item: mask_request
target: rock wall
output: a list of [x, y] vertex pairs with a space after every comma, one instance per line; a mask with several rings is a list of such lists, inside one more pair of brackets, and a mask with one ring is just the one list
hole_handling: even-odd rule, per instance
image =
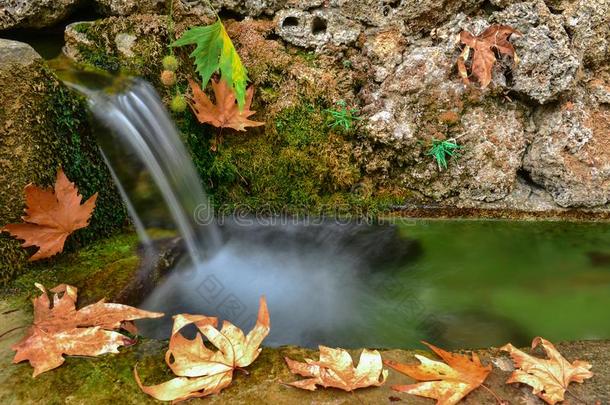
[[[90, 227], [76, 233], [71, 239], [71, 245], [81, 244], [109, 234], [123, 225], [125, 221], [125, 212], [106, 167], [98, 154], [96, 145], [87, 123], [86, 107], [83, 100], [78, 99], [58, 81], [39, 56], [30, 46], [19, 42], [0, 39], [0, 226], [10, 223], [21, 222], [24, 206], [23, 187], [30, 183], [44, 186], [53, 185], [57, 169], [62, 166], [69, 178], [75, 181], [81, 193], [87, 197], [99, 191], [98, 203]], [[28, 253], [20, 247], [20, 243], [3, 232], [0, 236], [0, 285], [18, 273], [27, 260]]]
[[[496, 0], [486, 3], [476, 0], [430, 1], [311, 0], [307, 1], [275, 0], [230, 1], [213, 1], [219, 10], [247, 17], [242, 21], [227, 24], [261, 94], [256, 107], [269, 123], [264, 133], [277, 132], [272, 123], [280, 112], [312, 102], [331, 108], [339, 99], [359, 108], [364, 121], [353, 133], [341, 136], [352, 152], [340, 156], [356, 165], [359, 173], [342, 189], [372, 196], [388, 197], [405, 207], [430, 206], [538, 211], [580, 209], [607, 211], [610, 206], [610, 162], [608, 154], [610, 95], [610, 0], [543, 0], [525, 1]], [[94, 23], [97, 34], [87, 38], [69, 28], [67, 52], [76, 59], [103, 67], [103, 62], [116, 59], [119, 69], [131, 69], [140, 49], [153, 46], [160, 55], [167, 40], [166, 17], [159, 16], [154, 25], [142, 23], [151, 16], [118, 17]], [[477, 34], [493, 23], [510, 25], [523, 35], [512, 39], [520, 62], [514, 68], [509, 60], [501, 59], [494, 69], [492, 85], [486, 90], [461, 82], [454, 65], [460, 52], [458, 36], [463, 29]], [[189, 25], [210, 22], [212, 17], [204, 1], [181, 1], [174, 9], [178, 34]], [[447, 169], [442, 171], [426, 152], [432, 139], [456, 139], [462, 147], [459, 158], [451, 159]], [[132, 35], [135, 54], [127, 57], [118, 44], [120, 35]], [[156, 80], [158, 62], [153, 58], [141, 71], [152, 80]], [[233, 155], [226, 164], [240, 166]], [[93, 49], [99, 57], [90, 57]]]
[[[268, 124], [263, 130], [251, 130], [246, 139], [227, 134], [222, 150], [212, 154], [208, 147], [214, 136], [213, 129], [198, 126], [187, 114], [175, 114], [202, 177], [219, 204], [284, 204], [304, 206], [306, 210], [326, 204], [378, 206], [378, 202], [397, 207], [440, 207], [529, 211], [582, 210], [607, 212], [610, 205], [610, 164], [608, 156], [610, 93], [610, 0], [506, 0], [382, 1], [360, 0], [212, 0], [221, 13], [256, 86], [255, 108]], [[169, 42], [167, 15], [130, 15], [136, 12], [167, 12], [170, 2], [95, 0], [94, 7], [111, 17], [94, 22], [72, 24], [66, 29], [66, 53], [75, 60], [107, 70], [142, 75], [153, 82], [168, 100], [172, 93], [159, 84], [160, 61]], [[507, 24], [523, 34], [512, 39], [520, 62], [515, 67], [509, 59], [501, 58], [494, 69], [492, 84], [485, 90], [462, 82], [454, 65], [461, 51], [458, 36], [462, 30], [479, 33], [491, 24]], [[209, 23], [214, 18], [205, 1], [185, 0], [173, 2], [177, 34], [192, 25]], [[354, 129], [342, 131], [328, 128], [328, 111], [340, 101], [359, 109], [362, 119]], [[427, 154], [431, 140], [456, 139], [462, 148], [458, 157], [450, 160], [445, 171]], [[14, 21], [27, 21], [26, 15], [54, 11], [42, 0], [11, 11]], [[181, 50], [180, 89], [185, 90], [185, 77], [194, 75], [186, 50]], [[45, 17], [34, 18], [45, 25]]]

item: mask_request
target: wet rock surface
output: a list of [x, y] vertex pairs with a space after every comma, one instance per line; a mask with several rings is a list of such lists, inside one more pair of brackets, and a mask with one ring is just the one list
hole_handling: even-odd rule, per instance
[[[269, 156], [284, 156], [292, 162], [298, 154], [300, 167], [314, 159], [322, 165], [306, 175], [327, 180], [316, 193], [348, 193], [358, 198], [391, 199], [396, 206], [503, 210], [539, 212], [581, 209], [590, 212], [608, 212], [607, 108], [610, 101], [608, 38], [609, 1], [578, 0], [491, 1], [459, 0], [442, 2], [380, 1], [213, 0], [213, 4], [220, 11], [257, 88], [256, 108], [269, 124], [245, 149], [262, 160], [268, 158], [253, 150], [255, 140], [288, 143], [292, 149], [270, 152]], [[166, 13], [167, 6], [154, 1], [139, 2], [99, 0], [96, 4], [107, 14], [127, 15], [107, 18], [95, 22], [70, 24], [66, 31], [66, 53], [73, 59], [110, 71], [141, 75], [155, 84], [163, 94], [168, 93], [158, 82], [159, 64], [168, 44], [167, 16], [157, 14], [129, 15], [138, 12]], [[478, 35], [492, 24], [508, 24], [523, 35], [510, 37], [518, 56], [518, 64], [502, 56], [494, 68], [492, 85], [485, 90], [462, 82], [454, 65], [461, 50], [458, 37], [462, 29]], [[301, 141], [295, 142], [281, 116], [307, 110], [308, 121], [326, 124], [326, 113], [341, 101], [358, 109], [362, 119], [348, 132], [330, 131], [330, 137], [315, 147], [328, 158], [311, 153]], [[174, 16], [178, 35], [189, 26], [210, 23], [214, 17], [205, 1], [175, 1]], [[228, 157], [245, 181], [232, 181], [230, 196], [242, 195], [269, 201], [268, 196], [256, 195], [274, 187], [253, 184], [262, 174], [245, 175], [237, 157], [244, 154], [241, 144], [229, 148]], [[455, 140], [461, 147], [444, 170], [429, 154], [432, 141]], [[185, 49], [179, 80], [190, 74]], [[277, 190], [278, 202], [291, 204], [294, 191], [283, 197]], [[319, 195], [306, 197], [307, 202], [321, 200]], [[225, 180], [211, 179], [214, 186]], [[312, 113], [310, 105], [322, 106]]]
[[[174, 377], [168, 371], [163, 359], [168, 342], [144, 339], [134, 346], [122, 349], [120, 355], [109, 355], [93, 359], [69, 357], [61, 367], [31, 379], [31, 366], [26, 363], [15, 365], [10, 364], [12, 354], [6, 345], [17, 341], [19, 335], [0, 343], [0, 399], [5, 403], [33, 404], [42, 402], [99, 403], [120, 402], [134, 404], [152, 404], [157, 402], [140, 391], [133, 377], [133, 368], [137, 364], [138, 372], [146, 385], [160, 383]], [[382, 404], [395, 402], [422, 405], [431, 404], [430, 399], [395, 392], [389, 388], [393, 385], [414, 383], [415, 381], [392, 370], [385, 384], [378, 388], [368, 388], [349, 393], [338, 390], [321, 388], [313, 393], [287, 386], [281, 383], [296, 381], [302, 377], [291, 375], [285, 364], [284, 357], [300, 360], [317, 357], [316, 351], [292, 347], [275, 348], [264, 348], [260, 356], [248, 369], [248, 374], [236, 373], [232, 384], [218, 395], [189, 401], [193, 403], [278, 404], [312, 403], [321, 404]], [[592, 363], [595, 376], [583, 384], [570, 384], [570, 391], [586, 403], [607, 403], [610, 399], [606, 382], [610, 376], [608, 367], [610, 342], [593, 342], [558, 343], [557, 348], [569, 360], [581, 359]], [[484, 383], [500, 397], [512, 403], [542, 403], [531, 392], [531, 388], [517, 384], [509, 385], [505, 383], [512, 371], [512, 363], [506, 354], [494, 348], [476, 351], [484, 364], [494, 364], [494, 369]], [[380, 353], [384, 359], [413, 364], [418, 363], [414, 355], [434, 356], [422, 350], [387, 350]], [[487, 390], [477, 389], [461, 401], [465, 404], [491, 404], [495, 401]], [[360, 350], [350, 350], [351, 355], [358, 359]], [[535, 351], [536, 356], [545, 356], [541, 351]]]

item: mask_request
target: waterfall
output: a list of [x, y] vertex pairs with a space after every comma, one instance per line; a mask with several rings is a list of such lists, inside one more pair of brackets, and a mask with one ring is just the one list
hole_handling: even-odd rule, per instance
[[[147, 232], [147, 228], [165, 224], [167, 218], [150, 207], [142, 207], [143, 204], [154, 205], [158, 211], [166, 211], [183, 240], [187, 251], [193, 263], [198, 263], [211, 256], [221, 245], [220, 233], [214, 223], [214, 214], [189, 155], [161, 100], [151, 85], [141, 79], [128, 79], [123, 83], [113, 85], [119, 88], [111, 92], [107, 88], [97, 89], [79, 84], [70, 85], [87, 95], [92, 113], [103, 130], [99, 131], [98, 143], [125, 202], [135, 227], [143, 243], [152, 239]], [[143, 180], [149, 190], [147, 202], [139, 202]], [[146, 219], [142, 217], [141, 212], [150, 214]]]
[[[191, 159], [161, 100], [151, 85], [139, 79], [124, 79], [83, 72], [73, 72], [73, 77], [62, 77], [66, 83], [86, 95], [96, 124], [100, 126], [96, 132], [100, 149], [127, 207], [135, 229], [144, 245], [152, 246], [152, 229], [173, 227], [182, 239], [189, 255], [177, 261], [169, 274], [158, 282], [138, 306], [145, 309], [167, 313], [165, 318], [138, 322], [140, 332], [149, 337], [166, 338], [171, 330], [172, 316], [179, 313], [204, 314], [228, 320], [247, 331], [255, 321], [259, 297], [266, 295], [271, 311], [273, 329], [264, 344], [273, 346], [296, 344], [315, 347], [318, 343], [359, 347], [364, 342], [379, 346], [372, 338], [376, 329], [390, 330], [393, 324], [377, 320], [378, 309], [385, 304], [384, 293], [371, 286], [372, 270], [383, 265], [385, 255], [403, 256], [390, 248], [401, 238], [395, 229], [328, 222], [283, 220], [278, 218], [261, 221], [226, 218], [221, 226], [214, 224], [214, 214]], [[412, 251], [399, 242], [400, 250]]]

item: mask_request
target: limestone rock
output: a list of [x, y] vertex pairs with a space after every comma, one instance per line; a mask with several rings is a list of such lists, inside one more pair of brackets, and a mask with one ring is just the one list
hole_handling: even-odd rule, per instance
[[[522, 107], [499, 102], [492, 99], [481, 102], [454, 74], [454, 58], [455, 41], [452, 35], [442, 35], [449, 41], [435, 46], [424, 46], [407, 49], [400, 58], [380, 58], [378, 62], [393, 70], [378, 88], [373, 84], [363, 91], [365, 111], [368, 115], [367, 126], [371, 144], [364, 152], [367, 172], [371, 175], [383, 178], [399, 187], [414, 190], [423, 198], [438, 201], [450, 199], [454, 201], [487, 202], [496, 201], [507, 196], [514, 187], [526, 144], [524, 117]], [[440, 170], [432, 157], [426, 154], [433, 139], [441, 140], [455, 138], [463, 148], [458, 159], [452, 159], [447, 170]], [[374, 46], [381, 41], [376, 36], [370, 40], [368, 55], [383, 55], [384, 46]], [[392, 48], [397, 46], [395, 40], [389, 42]], [[402, 61], [393, 69], [397, 61]]]
[[16, 65], [26, 67], [41, 59], [40, 55], [29, 45], [21, 42], [3, 39], [0, 38], [0, 69], [8, 69], [12, 66]]
[[0, 6], [0, 30], [21, 27], [30, 27], [39, 28], [51, 26], [57, 23], [69, 15], [79, 1], [77, 0], [38, 0], [34, 1], [24, 0], [3, 0]]
[[549, 191], [558, 205], [562, 207], [597, 207], [607, 205], [610, 201], [610, 105], [597, 103], [593, 97], [588, 95], [580, 88], [576, 95], [557, 105], [541, 108], [536, 114], [537, 130], [536, 135], [524, 158], [524, 167], [530, 174], [532, 179]]
[[578, 50], [586, 65], [597, 66], [601, 67], [610, 63], [610, 0], [598, 0], [594, 1], [578, 0], [566, 8], [564, 12], [566, 27], [573, 37], [572, 42], [573, 46]]
[[129, 15], [139, 13], [161, 13], [165, 11], [166, 0], [95, 0], [98, 10], [105, 15]]
[[305, 47], [319, 48], [326, 44], [343, 45], [348, 45], [354, 43], [360, 33], [361, 27], [349, 19], [345, 18], [342, 14], [332, 10], [324, 9], [317, 9], [310, 11], [295, 9], [281, 10], [277, 15], [279, 35], [288, 42], [298, 46]]
[[542, 0], [528, 2], [516, 3], [497, 13], [491, 17], [494, 22], [508, 25], [520, 31], [524, 36], [513, 39], [519, 59], [518, 65], [513, 69], [512, 90], [522, 93], [542, 104], [557, 98], [561, 93], [574, 87], [576, 80], [576, 74], [580, 64], [580, 60], [577, 54], [571, 48], [570, 39], [564, 27], [560, 16], [553, 15]]

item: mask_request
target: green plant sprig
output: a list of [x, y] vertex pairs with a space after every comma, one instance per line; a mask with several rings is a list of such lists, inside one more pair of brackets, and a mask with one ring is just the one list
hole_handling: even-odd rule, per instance
[[329, 127], [333, 128], [340, 127], [347, 131], [351, 129], [354, 125], [354, 121], [359, 121], [363, 119], [357, 115], [358, 110], [354, 108], [348, 109], [345, 101], [341, 100], [336, 103], [339, 107], [339, 109], [327, 109], [323, 110], [329, 115], [332, 120], [329, 124]]
[[454, 139], [443, 140], [439, 140], [433, 139], [431, 145], [429, 149], [426, 153], [426, 155], [431, 156], [435, 159], [437, 164], [440, 172], [448, 167], [447, 163], [447, 159], [453, 157], [459, 156], [459, 150], [464, 148], [456, 143], [458, 142]]

